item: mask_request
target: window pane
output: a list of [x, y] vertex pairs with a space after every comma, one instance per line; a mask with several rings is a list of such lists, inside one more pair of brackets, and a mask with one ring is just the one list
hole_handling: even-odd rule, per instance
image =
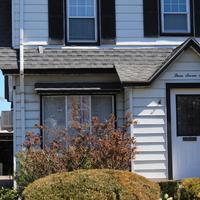
[[69, 40], [82, 40], [80, 41], [88, 40], [86, 41], [90, 40], [94, 41], [95, 39], [95, 24], [94, 19], [69, 19]]
[[177, 106], [177, 136], [200, 136], [200, 95], [178, 95], [176, 96]]
[[188, 31], [187, 24], [187, 15], [182, 14], [178, 15], [177, 15], [168, 14], [164, 15], [164, 31], [185, 31], [183, 32]]
[[78, 5], [85, 5], [86, 4], [86, 0], [78, 0]]
[[76, 0], [69, 0], [69, 5], [71, 6], [72, 5], [76, 5]]
[[78, 1], [73, 0], [69, 0], [69, 16], [72, 17], [94, 17], [94, 0], [76, 0]]
[[73, 124], [80, 124], [89, 125], [90, 123], [90, 109], [89, 96], [68, 96], [67, 99], [67, 104], [68, 118], [67, 123], [68, 121], [68, 126], [70, 126]]
[[94, 6], [94, 0], [87, 0], [87, 5], [90, 6]]
[[168, 0], [164, 0], [164, 12], [172, 12], [176, 13], [181, 12], [186, 12], [186, 0], [170, 0], [172, 1]]
[[175, 12], [179, 12], [179, 8], [178, 5], [172, 5], [172, 10], [170, 11]]
[[92, 96], [91, 101], [92, 117], [97, 117], [99, 118], [99, 122], [105, 122], [105, 119], [109, 119], [110, 118], [110, 114], [112, 114], [112, 96], [108, 95], [110, 96], [104, 95], [106, 96], [101, 96], [97, 95], [99, 96]]
[[171, 9], [170, 5], [164, 5], [164, 12], [170, 12], [171, 10]]
[[93, 17], [94, 15], [94, 8], [92, 7], [88, 7], [87, 10], [87, 16], [89, 17]]
[[186, 12], [186, 6], [184, 5], [180, 5], [179, 7], [179, 11], [182, 12]]
[[72, 129], [71, 125], [75, 124], [77, 125], [81, 124], [85, 126], [85, 131], [86, 130], [88, 130], [86, 127], [87, 125], [91, 124], [90, 112], [90, 100], [89, 96], [68, 96], [67, 99], [67, 121], [69, 134], [70, 138], [76, 137], [77, 136], [77, 132], [73, 127]]
[[[48, 126], [48, 130], [50, 130], [50, 131], [54, 128], [58, 128], [59, 130], [63, 130], [66, 128], [65, 117], [65, 98], [63, 97], [45, 97], [43, 98], [44, 102], [44, 108], [43, 106], [44, 114], [44, 125]], [[45, 142], [49, 142], [50, 141], [57, 136], [49, 133], [47, 133], [46, 130], [44, 134]]]
[[86, 16], [86, 11], [85, 7], [78, 7], [78, 15], [76, 16]]
[[77, 11], [76, 7], [70, 7], [69, 12], [70, 12], [70, 16], [76, 16], [77, 15]]

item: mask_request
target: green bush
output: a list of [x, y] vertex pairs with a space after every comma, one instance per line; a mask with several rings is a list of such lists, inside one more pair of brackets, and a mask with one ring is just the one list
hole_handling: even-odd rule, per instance
[[3, 186], [0, 190], [0, 200], [17, 200], [19, 195], [19, 192], [17, 190], [9, 188], [3, 188]]
[[66, 172], [53, 174], [37, 180], [32, 183], [27, 187], [25, 189], [22, 194], [24, 200], [47, 200], [51, 199], [56, 200], [95, 200], [99, 199], [104, 200], [159, 200], [160, 190], [159, 185], [155, 182], [149, 180], [139, 175], [127, 171], [117, 170], [113, 170], [93, 169], [91, 170], [79, 170], [71, 172]]
[[165, 181], [159, 181], [158, 183], [160, 187], [161, 191], [161, 198], [164, 199], [166, 193], [167, 194], [168, 194], [169, 197], [173, 197], [173, 200], [179, 200], [180, 198], [180, 194], [179, 185], [178, 181], [172, 180], [167, 180]]
[[183, 179], [180, 184], [181, 186], [181, 200], [195, 200], [200, 199], [198, 196], [199, 194], [200, 196], [200, 178], [189, 178], [187, 179]]

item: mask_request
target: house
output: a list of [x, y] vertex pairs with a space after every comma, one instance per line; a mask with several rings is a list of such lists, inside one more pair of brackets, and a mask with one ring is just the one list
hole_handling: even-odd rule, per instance
[[[46, 125], [51, 128], [55, 127], [62, 128], [69, 127], [72, 122], [89, 124], [92, 116], [97, 116], [102, 120], [108, 117], [110, 113], [114, 113], [118, 119], [118, 125], [122, 125], [124, 116], [128, 112], [132, 112], [134, 120], [138, 120], [138, 125], [132, 126], [131, 133], [136, 139], [139, 153], [132, 164], [132, 171], [153, 180], [179, 179], [191, 177], [200, 177], [199, 169], [200, 163], [200, 134], [199, 130], [200, 102], [200, 29], [198, 25], [200, 20], [200, 2], [196, 0], [168, 1], [162, 0], [80, 0], [33, 0], [12, 0], [12, 47], [0, 49], [0, 68], [6, 78], [6, 96], [13, 106], [14, 153], [20, 151], [21, 145], [25, 139], [26, 131], [38, 132], [34, 124]], [[52, 136], [43, 135], [45, 140]]]

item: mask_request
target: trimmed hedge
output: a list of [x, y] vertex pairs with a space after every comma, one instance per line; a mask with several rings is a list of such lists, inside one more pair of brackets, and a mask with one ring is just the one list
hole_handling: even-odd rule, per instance
[[94, 169], [92, 170], [79, 170], [71, 172], [66, 172], [53, 174], [37, 180], [29, 185], [24, 191], [22, 195], [24, 200], [47, 200], [51, 199], [56, 200], [94, 200], [98, 199], [105, 200], [159, 200], [160, 190], [159, 186], [157, 183], [131, 172], [118, 170], [108, 170]]
[[180, 182], [181, 186], [181, 198], [179, 199], [184, 200], [195, 200], [200, 199], [200, 178], [189, 178], [187, 179], [182, 179], [181, 184]]
[[173, 200], [179, 200], [180, 198], [180, 190], [178, 181], [172, 180], [165, 180], [167, 181], [162, 181], [156, 182], [159, 184], [161, 191], [161, 198], [164, 199], [166, 193], [167, 194], [168, 194], [169, 197], [173, 197]]

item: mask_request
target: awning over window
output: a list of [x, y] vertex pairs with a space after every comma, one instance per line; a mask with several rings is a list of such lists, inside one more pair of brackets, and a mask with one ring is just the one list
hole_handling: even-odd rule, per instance
[[98, 92], [108, 92], [115, 93], [121, 90], [121, 83], [117, 82], [113, 82], [109, 83], [110, 82], [98, 83], [89, 83], [83, 82], [85, 83], [36, 83], [35, 85], [35, 89], [37, 92], [38, 93], [79, 93]]

